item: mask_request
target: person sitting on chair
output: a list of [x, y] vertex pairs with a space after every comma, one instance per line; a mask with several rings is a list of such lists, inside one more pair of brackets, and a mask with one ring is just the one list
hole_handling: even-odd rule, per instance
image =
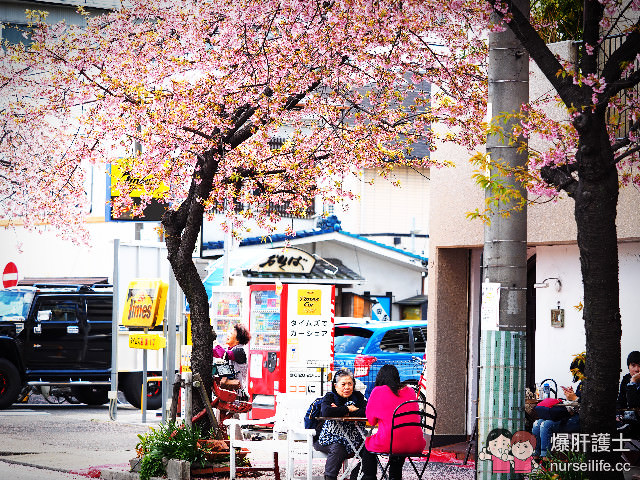
[[[325, 466], [324, 475], [324, 480], [335, 480], [344, 461], [355, 453], [351, 445], [359, 446], [363, 443], [363, 439], [356, 425], [352, 422], [345, 422], [339, 425], [337, 420], [325, 420], [317, 440], [313, 443], [315, 449], [328, 455]], [[346, 369], [337, 370], [333, 380], [332, 390], [323, 397], [321, 408], [321, 417], [364, 417], [367, 403], [363, 394], [354, 390], [355, 381], [352, 373]], [[375, 480], [375, 468], [372, 474], [364, 470], [362, 480]], [[360, 468], [355, 467], [351, 473], [351, 479], [356, 480]], [[361, 454], [367, 455], [366, 449], [362, 448]]]
[[[366, 439], [366, 449], [373, 453], [390, 453], [392, 420], [394, 412], [401, 403], [411, 400], [417, 400], [416, 392], [409, 386], [401, 384], [399, 372], [394, 365], [387, 364], [381, 367], [376, 377], [375, 386], [370, 395], [366, 410], [367, 421], [372, 425], [378, 425], [378, 431]], [[422, 430], [419, 426], [410, 426], [394, 432], [392, 454], [417, 454], [422, 453], [426, 445]], [[392, 456], [389, 460], [389, 480], [402, 480], [402, 470], [406, 456]], [[376, 471], [376, 460], [374, 455], [363, 458], [363, 472]], [[405, 418], [405, 422], [419, 422], [421, 418], [417, 415], [412, 415]], [[372, 461], [373, 465], [367, 465], [368, 461]]]
[[620, 384], [619, 393], [617, 400], [617, 407], [620, 409], [625, 409], [640, 408], [640, 351], [631, 351], [627, 358], [628, 373], [624, 375]]
[[232, 364], [237, 375], [236, 377], [240, 383], [240, 391], [244, 391], [244, 387], [248, 370], [247, 355], [243, 346], [249, 343], [251, 337], [247, 328], [243, 325], [239, 324], [235, 324], [231, 330], [227, 335], [226, 348], [221, 345], [216, 345], [213, 349], [213, 357], [229, 360]]
[[640, 408], [640, 351], [631, 351], [627, 358], [627, 364], [629, 372], [623, 376], [620, 384], [618, 397], [616, 402], [618, 410], [627, 410], [627, 412], [621, 412], [617, 419], [617, 429], [622, 432], [629, 433], [636, 437], [640, 436], [640, 423], [635, 412], [631, 410]]
[[[531, 432], [536, 438], [536, 457], [546, 457], [551, 446], [551, 440], [554, 433], [576, 433], [580, 431], [580, 419], [579, 412], [572, 408], [569, 416], [560, 420], [544, 419], [539, 419], [535, 421]], [[576, 355], [570, 366], [570, 371], [573, 376], [573, 382], [581, 381], [574, 391], [572, 386], [567, 387], [561, 386], [567, 401], [572, 402], [580, 402], [582, 394], [582, 392], [586, 360], [584, 353]]]

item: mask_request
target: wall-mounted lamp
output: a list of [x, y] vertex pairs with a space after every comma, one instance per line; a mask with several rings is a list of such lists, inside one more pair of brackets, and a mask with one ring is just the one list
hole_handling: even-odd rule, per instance
[[534, 284], [534, 288], [545, 288], [549, 287], [549, 282], [551, 281], [555, 281], [555, 288], [558, 293], [561, 289], [562, 285], [560, 279], [555, 277], [545, 278], [541, 283], [536, 283]]

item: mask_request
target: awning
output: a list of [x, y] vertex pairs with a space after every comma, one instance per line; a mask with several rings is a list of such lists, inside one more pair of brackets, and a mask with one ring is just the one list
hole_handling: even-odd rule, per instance
[[417, 295], [415, 296], [409, 297], [405, 299], [395, 302], [397, 305], [416, 306], [421, 305], [427, 302], [429, 298], [425, 295]]
[[[229, 256], [229, 277], [243, 276], [248, 282], [257, 283], [274, 283], [278, 280], [285, 283], [309, 283], [343, 285], [361, 284], [365, 281], [363, 277], [347, 267], [339, 259], [324, 259], [314, 254], [316, 262], [309, 273], [295, 272], [270, 272], [261, 271], [256, 266], [276, 253], [282, 252], [283, 248], [241, 248], [231, 252]], [[210, 273], [203, 282], [208, 295], [211, 295], [212, 287], [223, 285], [224, 267], [224, 258], [220, 257], [211, 263], [208, 269]]]

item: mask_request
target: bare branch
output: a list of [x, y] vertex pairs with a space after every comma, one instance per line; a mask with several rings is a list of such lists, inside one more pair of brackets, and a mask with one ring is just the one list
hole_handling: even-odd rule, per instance
[[[582, 99], [578, 87], [574, 86], [572, 76], [567, 72], [559, 61], [547, 46], [536, 30], [534, 29], [529, 21], [529, 17], [524, 15], [516, 6], [511, 3], [510, 8], [512, 18], [508, 25], [530, 56], [536, 63], [547, 79], [558, 93], [565, 105], [569, 107], [582, 105]], [[495, 9], [497, 0], [487, 0], [497, 14], [503, 17], [503, 15], [500, 11]], [[559, 72], [563, 72], [567, 75], [558, 75]]]
[[640, 146], [636, 146], [625, 151], [625, 152], [618, 156], [614, 158], [614, 163], [618, 163], [624, 159], [625, 158], [632, 155], [637, 152], [640, 151]]
[[[625, 137], [617, 141], [612, 144], [612, 149], [614, 152], [629, 145], [631, 141], [628, 133]], [[640, 120], [638, 120], [633, 124], [632, 124], [629, 130], [629, 133], [633, 132], [638, 130], [640, 126]]]
[[555, 187], [558, 191], [562, 190], [566, 191], [568, 195], [572, 197], [574, 196], [578, 186], [578, 182], [570, 173], [569, 169], [558, 166], [554, 167], [550, 166], [544, 166], [540, 171], [542, 179], [548, 184]]

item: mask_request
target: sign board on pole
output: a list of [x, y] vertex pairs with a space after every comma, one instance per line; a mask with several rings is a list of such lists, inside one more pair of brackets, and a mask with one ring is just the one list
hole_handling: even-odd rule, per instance
[[500, 283], [494, 283], [484, 282], [482, 285], [481, 321], [481, 330], [498, 330], [499, 322], [500, 289]]
[[168, 284], [159, 280], [137, 279], [130, 282], [128, 290], [123, 313], [122, 324], [126, 326], [134, 326], [152, 328], [157, 325], [162, 325], [168, 289]]
[[163, 336], [155, 334], [130, 334], [129, 337], [129, 347], [132, 348], [158, 350], [166, 347], [166, 340]]
[[8, 262], [4, 268], [3, 273], [2, 279], [4, 288], [8, 288], [13, 286], [17, 286], [18, 282], [18, 270], [16, 265], [12, 262]]

